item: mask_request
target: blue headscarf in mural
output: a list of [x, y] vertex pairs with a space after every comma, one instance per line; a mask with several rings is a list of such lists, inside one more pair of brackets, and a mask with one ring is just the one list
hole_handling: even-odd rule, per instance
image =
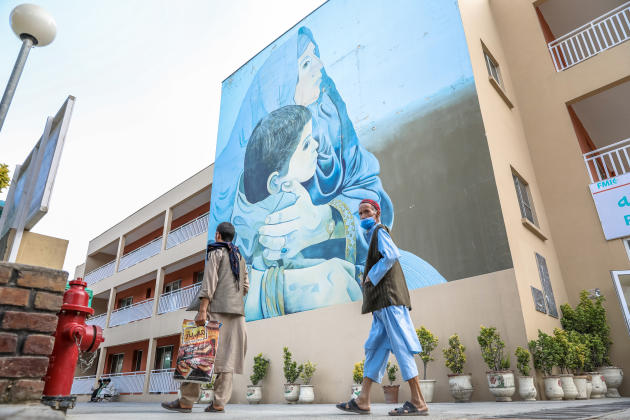
[[[358, 209], [360, 201], [367, 198], [377, 201], [381, 207], [381, 222], [390, 228], [393, 224], [394, 214], [392, 202], [382, 186], [379, 176], [380, 166], [374, 155], [361, 146], [343, 100], [333, 81], [327, 74], [319, 58], [319, 48], [310, 30], [303, 26], [282, 45], [275, 45], [273, 51], [255, 75], [244, 98], [226, 146], [220, 153], [215, 163], [210, 228], [211, 233], [220, 222], [229, 220], [234, 224], [237, 234], [235, 241], [253, 271], [263, 274], [251, 276], [252, 286], [246, 307], [248, 320], [263, 318], [359, 299], [361, 294], [358, 288], [369, 245], [359, 225]], [[343, 227], [344, 237], [333, 237], [306, 247], [290, 258], [266, 259], [259, 241], [259, 229], [264, 226], [268, 215], [293, 205], [298, 198], [294, 193], [273, 194], [258, 203], [250, 203], [243, 192], [244, 157], [248, 142], [256, 125], [274, 110], [296, 103], [296, 87], [301, 83], [309, 83], [299, 78], [298, 61], [305, 53], [314, 55], [321, 66], [321, 79], [317, 78], [320, 93], [304, 104], [312, 116], [312, 136], [317, 142], [317, 164], [314, 175], [302, 184], [314, 206], [327, 205], [331, 207], [335, 224]], [[444, 278], [431, 266], [413, 254], [401, 250], [401, 261], [410, 289], [443, 282]], [[305, 279], [309, 276], [335, 278], [348, 283], [335, 292], [318, 297], [312, 292], [320, 289], [320, 285], [308, 282], [291, 284], [290, 274], [300, 270], [298, 278]]]

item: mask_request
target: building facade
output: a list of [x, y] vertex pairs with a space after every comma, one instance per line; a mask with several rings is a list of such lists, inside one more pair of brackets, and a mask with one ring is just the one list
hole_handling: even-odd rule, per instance
[[[395, 21], [411, 44], [421, 46], [397, 56], [379, 55], [371, 51], [393, 51], [404, 42], [367, 43], [348, 54], [339, 40], [339, 52], [327, 46], [322, 21], [353, 7], [348, 1], [329, 1], [224, 82], [222, 114], [217, 152], [229, 149], [230, 132], [248, 123], [229, 99], [256, 84], [261, 89], [278, 82], [261, 76], [239, 86], [242, 69], [264, 69], [271, 56], [289, 45], [292, 35], [310, 37], [315, 61], [323, 62], [335, 92], [357, 137], [380, 163], [380, 178], [397, 211], [393, 234], [399, 245], [434, 267], [441, 280], [413, 286], [411, 293], [415, 327], [426, 326], [441, 339], [427, 376], [438, 379], [436, 401], [449, 401], [446, 372], [440, 350], [452, 333], [458, 333], [467, 350], [466, 371], [472, 372], [475, 385], [474, 400], [489, 400], [483, 361], [476, 340], [480, 325], [496, 326], [511, 354], [536, 336], [539, 329], [549, 333], [560, 324], [560, 304], [577, 304], [581, 289], [604, 295], [613, 344], [610, 357], [615, 365], [630, 370], [630, 314], [630, 256], [623, 198], [630, 191], [623, 178], [630, 170], [629, 147], [630, 41], [630, 3], [621, 1], [553, 0], [539, 1], [461, 0], [452, 6], [421, 10], [445, 31], [417, 31]], [[97, 376], [111, 375], [126, 399], [166, 399], [178, 386], [171, 380], [182, 318], [194, 316], [182, 310], [195, 295], [203, 268], [209, 225], [235, 215], [237, 210], [218, 201], [227, 185], [240, 185], [239, 174], [224, 170], [219, 160], [91, 241], [84, 266], [78, 269], [94, 292], [95, 317], [90, 320], [104, 327], [106, 339], [94, 371], [78, 372], [73, 391], [85, 394]], [[310, 360], [319, 365], [313, 380], [320, 403], [345, 399], [350, 392], [352, 365], [361, 360], [371, 317], [359, 315], [361, 302], [351, 299], [346, 303], [311, 308], [308, 301], [297, 301], [296, 310], [278, 317], [268, 307], [248, 317], [248, 371], [255, 355], [261, 352], [272, 360], [263, 395], [266, 402], [282, 402], [282, 347], [288, 346], [299, 361]], [[458, 95], [428, 95], [416, 98], [437, 104], [430, 108], [416, 107], [414, 119], [402, 120], [415, 98], [391, 116], [365, 98], [367, 90], [352, 93], [353, 81], [348, 57], [381, 67], [356, 73], [369, 80], [378, 80], [385, 56], [415, 65], [425, 43], [428, 49], [453, 48], [443, 62], [461, 66], [464, 83], [451, 85]], [[248, 374], [235, 379], [233, 402], [244, 402]], [[379, 16], [398, 16], [394, 10], [357, 11], [357, 22]], [[348, 37], [361, 39], [361, 28], [348, 23]], [[399, 89], [414, 92], [421, 86], [406, 79]], [[434, 144], [421, 137], [427, 133], [442, 140]], [[423, 168], [412, 177], [401, 177], [414, 167]], [[331, 224], [328, 240], [336, 234], [336, 225]], [[629, 385], [625, 382], [619, 392], [627, 396]], [[266, 270], [252, 261], [252, 270]], [[400, 398], [409, 398], [404, 387]]]

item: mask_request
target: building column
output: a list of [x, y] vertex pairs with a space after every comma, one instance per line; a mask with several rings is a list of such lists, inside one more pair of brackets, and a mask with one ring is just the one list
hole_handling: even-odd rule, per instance
[[164, 278], [164, 267], [159, 267], [156, 274], [156, 279], [154, 287], [155, 287], [154, 299], [152, 311], [152, 317], [156, 317], [159, 305], [159, 300], [163, 286]]
[[150, 373], [154, 365], [155, 351], [156, 347], [157, 339], [150, 337], [149, 342], [148, 348], [145, 365], [145, 377], [143, 391], [143, 395], [149, 395], [150, 379]]
[[173, 213], [172, 208], [168, 208], [165, 213], [165, 217], [163, 231], [163, 238], [161, 247], [161, 251], [164, 251], [166, 249], [168, 234], [169, 234], [172, 222], [172, 217]]
[[123, 255], [125, 244], [125, 237], [124, 235], [119, 238], [119, 240], [117, 252], [114, 274], [118, 272], [119, 264], [120, 264], [120, 260]]
[[115, 306], [116, 292], [116, 288], [112, 287], [110, 290], [106, 315], [106, 319], [105, 328], [108, 328], [112, 311]]
[[101, 347], [100, 349], [100, 353], [98, 359], [97, 365], [96, 376], [97, 379], [101, 377], [103, 373], [107, 358], [107, 347]]

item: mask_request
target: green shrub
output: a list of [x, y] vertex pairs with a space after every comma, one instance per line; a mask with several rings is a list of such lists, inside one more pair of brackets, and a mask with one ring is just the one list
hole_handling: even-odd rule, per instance
[[286, 380], [288, 384], [294, 384], [302, 372], [303, 368], [303, 364], [298, 366], [296, 362], [292, 360], [292, 355], [287, 347], [283, 347], [283, 356], [284, 362], [283, 366], [284, 374]]
[[386, 369], [387, 374], [390, 385], [393, 385], [393, 383], [396, 379], [398, 370], [398, 366], [396, 364], [392, 364], [388, 361]]
[[517, 368], [522, 376], [529, 376], [530, 372], [530, 364], [529, 366], [530, 358], [530, 354], [528, 350], [519, 346], [515, 350], [515, 355], [517, 359]]
[[416, 330], [417, 335], [422, 348], [422, 352], [419, 355], [423, 363], [424, 374], [422, 378], [426, 380], [427, 374], [427, 366], [429, 362], [435, 360], [431, 355], [432, 351], [437, 347], [438, 342], [438, 338], [430, 331], [423, 326], [421, 328]]
[[307, 361], [301, 366], [303, 366], [303, 370], [301, 374], [300, 375], [301, 379], [303, 380], [305, 385], [309, 385], [312, 378], [316, 370], [316, 364], [313, 363], [309, 361]]
[[361, 360], [363, 361], [354, 364], [353, 373], [353, 380], [355, 384], [361, 384], [363, 380], [364, 372], [364, 360]]
[[270, 362], [270, 360], [263, 357], [262, 353], [257, 354], [254, 358], [253, 374], [249, 377], [253, 385], [257, 385], [261, 380], [263, 380], [266, 375]]
[[445, 358], [445, 364], [448, 369], [454, 374], [462, 374], [464, 365], [466, 361], [465, 351], [465, 347], [461, 343], [458, 335], [454, 333], [449, 339], [449, 347], [442, 350]]
[[558, 365], [559, 356], [559, 351], [556, 340], [551, 336], [539, 330], [538, 331], [538, 340], [532, 340], [527, 344], [532, 355], [535, 369], [539, 370], [548, 376], [552, 374], [553, 367]]
[[505, 343], [501, 338], [495, 327], [484, 327], [482, 324], [480, 328], [480, 333], [477, 340], [481, 348], [482, 356], [490, 371], [508, 370], [510, 366], [509, 354], [504, 356]]

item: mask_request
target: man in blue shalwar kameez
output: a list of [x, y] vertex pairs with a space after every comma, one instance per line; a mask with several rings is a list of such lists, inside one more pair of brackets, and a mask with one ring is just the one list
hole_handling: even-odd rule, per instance
[[422, 350], [409, 313], [411, 308], [409, 293], [399, 260], [400, 254], [386, 227], [380, 223], [380, 207], [378, 203], [367, 198], [360, 203], [359, 214], [369, 248], [362, 281], [363, 293], [362, 313], [372, 313], [373, 321], [369, 336], [365, 344], [365, 354], [364, 375], [361, 394], [355, 399], [336, 405], [339, 409], [360, 414], [370, 414], [370, 390], [373, 382], [380, 383], [385, 371], [390, 352], [394, 353], [399, 365], [403, 379], [409, 383], [411, 394], [411, 401], [405, 402], [403, 406], [388, 413], [393, 416], [428, 415], [428, 408], [421, 392], [417, 366], [413, 356]]

